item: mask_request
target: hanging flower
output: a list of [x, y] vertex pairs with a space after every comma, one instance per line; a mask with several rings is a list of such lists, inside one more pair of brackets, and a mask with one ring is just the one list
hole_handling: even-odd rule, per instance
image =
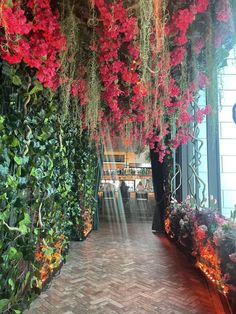
[[208, 78], [207, 75], [201, 72], [199, 74], [198, 72], [197, 80], [200, 88], [208, 87], [210, 83]]
[[[66, 49], [66, 43], [65, 38], [61, 32], [58, 20], [58, 14], [53, 14], [49, 0], [40, 1], [36, 0], [28, 1], [24, 9], [20, 7], [20, 2], [14, 0], [12, 6], [8, 6], [8, 1], [4, 0], [1, 5], [0, 14], [0, 27], [4, 34], [0, 40], [0, 52], [3, 59], [13, 64], [23, 61], [29, 66], [36, 69], [36, 75], [40, 82], [46, 87], [56, 89], [59, 84], [59, 78], [57, 73], [60, 66], [59, 55], [60, 52]], [[32, 17], [29, 22], [25, 12], [30, 8]]]
[[[109, 4], [102, 0], [97, 0], [95, 4], [100, 14], [101, 23], [97, 30], [99, 41], [98, 51], [99, 67], [100, 76], [103, 87], [102, 99], [106, 105], [106, 111], [107, 119], [110, 124], [110, 131], [116, 133], [124, 131], [126, 125], [135, 123], [140, 124], [144, 121], [144, 113], [145, 107], [142, 100], [145, 93], [145, 89], [141, 82], [138, 71], [138, 67], [140, 63], [140, 55], [139, 48], [136, 43], [136, 36], [138, 32], [137, 18], [129, 16], [128, 12], [124, 7], [123, 2], [119, 1]], [[124, 44], [127, 48], [125, 56], [123, 50]]]
[[176, 48], [172, 51], [170, 56], [171, 60], [171, 66], [176, 66], [182, 62], [184, 58], [186, 53], [186, 49], [183, 47], [178, 47]]
[[216, 19], [221, 22], [228, 22], [231, 17], [231, 11], [228, 2], [228, 0], [219, 0], [219, 3], [218, 8], [216, 14]]
[[195, 4], [195, 9], [197, 13], [202, 13], [206, 11], [209, 5], [209, 0], [197, 0]]
[[193, 50], [196, 55], [199, 55], [204, 47], [205, 44], [203, 39], [202, 38], [198, 38], [200, 39], [196, 40], [193, 46]]

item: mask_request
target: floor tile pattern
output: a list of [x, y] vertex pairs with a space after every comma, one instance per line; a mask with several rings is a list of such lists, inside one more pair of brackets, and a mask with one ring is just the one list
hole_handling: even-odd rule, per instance
[[205, 282], [184, 255], [165, 236], [159, 237], [151, 232], [151, 222], [115, 223], [103, 222], [98, 231], [93, 231], [85, 242], [72, 242], [67, 263], [63, 267], [59, 276], [53, 280], [51, 287], [38, 298], [24, 314], [83, 314], [87, 313], [102, 314], [140, 314], [144, 313], [179, 314], [215, 314], [219, 311], [215, 308], [214, 300]]

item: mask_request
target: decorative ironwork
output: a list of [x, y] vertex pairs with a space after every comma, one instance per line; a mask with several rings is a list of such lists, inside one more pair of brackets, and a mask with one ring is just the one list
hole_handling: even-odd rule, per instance
[[[199, 168], [202, 163], [201, 162], [201, 156], [202, 158], [201, 150], [204, 144], [204, 143], [200, 138], [199, 140], [199, 135], [200, 131], [197, 122], [193, 122], [193, 132], [191, 135], [191, 141], [192, 155], [189, 163], [188, 166], [191, 170], [191, 174], [188, 178], [188, 180], [189, 194], [196, 200], [196, 204], [200, 206], [202, 206], [206, 200], [205, 191], [206, 193], [206, 185], [204, 181], [200, 178], [199, 173]], [[192, 104], [191, 106], [194, 113], [196, 114], [196, 112], [199, 108], [199, 96]], [[201, 198], [199, 194], [201, 184], [202, 186], [202, 196]]]
[[[176, 163], [175, 164], [175, 169], [174, 174], [171, 179], [171, 195], [172, 199], [176, 198], [176, 193], [180, 188], [182, 184], [182, 172], [180, 164]], [[176, 181], [178, 177], [179, 179], [179, 183], [177, 187], [176, 186]]]

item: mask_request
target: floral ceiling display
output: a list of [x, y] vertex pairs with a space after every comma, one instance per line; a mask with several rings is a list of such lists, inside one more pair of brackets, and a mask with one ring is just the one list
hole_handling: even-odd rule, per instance
[[[232, 9], [233, 1], [223, 0], [210, 1], [206, 0], [182, 1], [153, 0], [151, 4], [149, 0], [123, 1], [115, 1], [95, 0], [88, 2], [59, 1], [51, 6], [48, 0], [14, 1], [2, 0], [1, 5], [0, 25], [1, 29], [1, 58], [12, 64], [23, 62], [31, 69], [35, 69], [37, 79], [43, 86], [55, 90], [65, 90], [66, 100], [76, 113], [77, 122], [84, 129], [89, 129], [92, 138], [100, 142], [107, 136], [109, 130], [111, 135], [120, 135], [126, 143], [136, 142], [149, 145], [159, 153], [159, 159], [163, 160], [164, 156], [191, 138], [190, 124], [195, 121], [201, 122], [214, 106], [214, 100], [202, 109], [192, 110], [191, 103], [197, 100], [199, 90], [211, 86], [211, 58], [215, 60], [230, 43], [234, 33]], [[64, 27], [69, 22], [71, 27]]]

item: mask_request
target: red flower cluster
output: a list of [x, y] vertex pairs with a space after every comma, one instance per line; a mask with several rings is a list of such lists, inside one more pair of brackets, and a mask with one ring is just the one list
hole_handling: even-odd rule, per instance
[[[188, 87], [181, 86], [177, 81], [179, 78], [175, 78], [174, 74], [176, 71], [174, 68], [181, 65], [186, 55], [187, 51], [186, 47], [187, 41], [187, 32], [191, 24], [195, 22], [197, 14], [203, 14], [209, 7], [209, 0], [196, 0], [194, 3], [181, 8], [175, 11], [171, 17], [169, 22], [165, 27], [165, 35], [169, 37], [170, 42], [175, 45], [170, 52], [159, 56], [159, 64], [158, 87], [154, 89], [153, 97], [155, 98], [155, 102], [159, 102], [160, 109], [155, 119], [150, 119], [153, 123], [153, 132], [149, 132], [149, 141], [150, 147], [159, 153], [160, 161], [163, 160], [164, 155], [170, 153], [170, 149], [176, 149], [182, 144], [187, 143], [191, 138], [191, 134], [190, 123], [194, 121], [201, 122], [205, 116], [209, 111], [209, 107], [198, 110], [193, 117], [189, 112], [189, 108], [198, 90], [206, 87], [209, 83], [207, 76], [203, 73], [199, 73], [192, 83], [191, 81]], [[198, 55], [204, 47], [204, 41], [198, 38], [192, 50]], [[172, 138], [167, 142], [167, 135], [172, 131]], [[163, 128], [163, 121], [165, 121], [165, 128]], [[153, 45], [155, 49], [155, 40]], [[154, 110], [152, 114], [156, 114]], [[176, 130], [174, 132], [173, 125]]]
[[199, 88], [203, 88], [208, 87], [210, 83], [208, 78], [207, 75], [201, 72], [199, 72], [197, 76], [197, 80], [198, 82]]
[[209, 4], [209, 0], [198, 0], [195, 2], [195, 6], [193, 6], [193, 10], [197, 11], [195, 12], [198, 13], [204, 13], [208, 8]]
[[[1, 58], [12, 64], [23, 61], [32, 68], [37, 69], [37, 79], [46, 87], [57, 89], [59, 82], [57, 71], [60, 66], [59, 53], [66, 48], [66, 42], [64, 36], [62, 35], [58, 21], [58, 14], [54, 15], [51, 9], [49, 0], [32, 0], [28, 1], [24, 11], [22, 8], [19, 1], [13, 1], [13, 5], [11, 6], [9, 1], [5, 0], [1, 2], [0, 11], [0, 29], [4, 34], [0, 40], [0, 50]], [[28, 21], [25, 11], [31, 11], [33, 19]]]
[[196, 111], [195, 116], [195, 121], [199, 122], [197, 123], [202, 123], [203, 120], [205, 116], [209, 114], [211, 111], [211, 106], [209, 105], [208, 104], [205, 108], [199, 109]]
[[183, 60], [186, 54], [186, 49], [183, 47], [178, 47], [174, 49], [171, 53], [171, 65], [174, 66], [175, 66], [181, 63]]
[[[104, 90], [102, 97], [106, 106], [107, 118], [114, 131], [120, 131], [124, 130], [126, 124], [131, 124], [135, 122], [142, 123], [144, 119], [144, 107], [142, 99], [145, 94], [145, 90], [140, 81], [138, 73], [138, 69], [140, 62], [140, 57], [139, 48], [135, 41], [138, 31], [137, 19], [128, 15], [128, 11], [123, 7], [123, 1], [118, 1], [115, 3], [106, 4], [104, 0], [96, 0], [95, 4], [100, 14], [101, 25], [97, 29], [99, 41], [99, 71]], [[126, 50], [126, 55], [124, 55], [124, 47]]]
[[193, 22], [194, 21], [197, 14], [202, 13], [206, 11], [209, 5], [209, 0], [198, 0], [192, 5], [188, 5], [190, 6], [186, 8], [182, 8], [176, 11], [173, 15], [170, 22], [166, 27], [166, 35], [174, 35], [173, 41], [178, 45], [182, 45], [186, 44], [187, 40], [187, 31], [189, 27]]
[[71, 92], [70, 90], [71, 95], [75, 97], [79, 97], [81, 106], [85, 106], [86, 105], [88, 101], [87, 92], [87, 87], [86, 80], [82, 78], [81, 79], [75, 80], [72, 82], [71, 87]]

